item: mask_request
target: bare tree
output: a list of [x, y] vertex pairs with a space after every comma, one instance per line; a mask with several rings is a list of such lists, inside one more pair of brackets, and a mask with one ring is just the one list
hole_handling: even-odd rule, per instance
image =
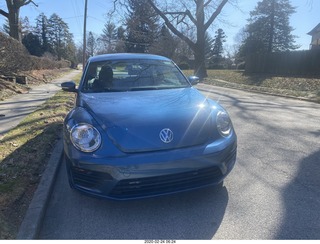
[[19, 20], [19, 16], [20, 8], [31, 3], [37, 6], [39, 6], [32, 1], [33, 0], [6, 0], [7, 7], [8, 11], [4, 11], [3, 9], [0, 9], [0, 14], [7, 18], [9, 23], [9, 35], [20, 42], [21, 42], [21, 33]]
[[[148, 3], [153, 7], [156, 12], [164, 21], [167, 27], [176, 35], [188, 44], [189, 47], [193, 50], [195, 61], [195, 66], [194, 73], [202, 79], [203, 78], [207, 77], [207, 73], [205, 65], [205, 40], [206, 32], [210, 26], [221, 12], [223, 8], [229, 0], [209, 0], [179, 1], [175, 1], [169, 0], [165, 1], [161, 1], [161, 4], [157, 3], [156, 0], [148, 0]], [[182, 26], [187, 26], [195, 29], [196, 35], [195, 41], [191, 39], [187, 35], [178, 28]]]

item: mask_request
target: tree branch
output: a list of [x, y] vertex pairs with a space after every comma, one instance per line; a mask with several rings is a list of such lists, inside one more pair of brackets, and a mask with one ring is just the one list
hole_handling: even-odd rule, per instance
[[212, 1], [213, 0], [209, 0], [205, 3], [204, 4], [204, 8], [206, 8]]
[[39, 6], [32, 0], [19, 0], [21, 1], [16, 1], [18, 2], [14, 3], [18, 5], [16, 7], [20, 8], [21, 7], [27, 5], [31, 3], [35, 5], [37, 7]]
[[168, 15], [166, 14], [171, 15], [183, 15], [182, 20], [187, 16], [188, 16], [191, 21], [195, 24], [196, 24], [196, 19], [194, 18], [189, 10], [187, 10], [183, 12], [178, 11], [176, 12], [163, 12], [163, 14]]
[[147, 0], [150, 5], [152, 6], [155, 11], [165, 22], [165, 23], [170, 30], [176, 35], [184, 41], [194, 50], [195, 48], [195, 43], [176, 28], [172, 25], [170, 21], [167, 17], [164, 12], [163, 12], [154, 4], [153, 0]]
[[33, 3], [37, 8], [38, 6], [38, 4], [34, 3], [36, 2], [31, 1], [31, 3]]
[[211, 16], [205, 24], [204, 27], [206, 31], [215, 19], [220, 13], [222, 9], [228, 1], [229, 0], [223, 0], [219, 5], [216, 10], [215, 10]]
[[189, 10], [186, 10], [186, 13], [192, 22], [196, 25], [197, 20], [194, 18]]
[[9, 14], [8, 13], [1, 9], [0, 10], [0, 14], [6, 17], [7, 18], [9, 18]]

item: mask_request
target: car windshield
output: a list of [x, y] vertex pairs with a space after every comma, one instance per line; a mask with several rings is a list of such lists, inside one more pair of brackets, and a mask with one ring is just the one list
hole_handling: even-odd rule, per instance
[[86, 71], [83, 82], [81, 86], [81, 91], [86, 93], [97, 92], [106, 92], [129, 91], [149, 90], [168, 89], [190, 87], [189, 83], [179, 70], [171, 61], [159, 60], [126, 60], [95, 62], [90, 63]]

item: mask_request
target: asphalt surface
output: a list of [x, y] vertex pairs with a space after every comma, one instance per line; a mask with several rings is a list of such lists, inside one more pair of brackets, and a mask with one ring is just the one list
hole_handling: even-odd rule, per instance
[[156, 198], [123, 202], [102, 200], [83, 195], [69, 188], [64, 163], [60, 166], [44, 218], [40, 225], [38, 239], [198, 239], [320, 239], [320, 173], [319, 169], [320, 159], [320, 104], [223, 88], [213, 87], [201, 84], [197, 86], [209, 97], [219, 101], [229, 111], [238, 136], [238, 156], [236, 165], [224, 182], [224, 187], [219, 190], [213, 188]]

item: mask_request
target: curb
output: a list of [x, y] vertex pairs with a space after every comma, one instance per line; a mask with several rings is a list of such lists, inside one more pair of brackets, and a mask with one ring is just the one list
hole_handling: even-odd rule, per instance
[[46, 210], [46, 208], [50, 198], [58, 170], [62, 160], [63, 146], [62, 138], [60, 138], [56, 144], [53, 150], [45, 170], [42, 176], [39, 184], [35, 192], [27, 211], [19, 230], [16, 240], [32, 240], [37, 239]]

